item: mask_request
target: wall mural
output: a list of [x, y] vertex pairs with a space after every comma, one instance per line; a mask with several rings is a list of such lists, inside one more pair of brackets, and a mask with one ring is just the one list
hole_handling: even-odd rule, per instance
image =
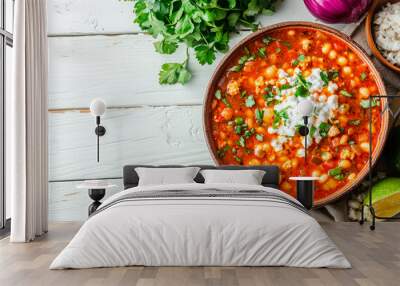
[[[300, 20], [315, 21], [301, 1], [225, 1], [220, 5], [218, 1], [174, 1], [164, 7], [159, 1], [133, 1], [135, 16], [128, 11], [133, 6], [115, 9], [129, 20], [135, 17], [135, 24], [121, 24], [95, 17], [96, 23], [91, 27], [86, 15], [75, 30], [63, 30], [66, 26], [57, 25], [59, 14], [73, 20], [86, 9], [78, 5], [59, 13], [61, 0], [53, 0], [50, 6], [50, 29], [56, 29], [50, 40], [50, 68], [54, 78], [50, 85], [50, 106], [56, 111], [63, 109], [75, 110], [96, 97], [104, 98], [110, 107], [102, 121], [108, 132], [101, 141], [102, 163], [93, 166], [87, 152], [77, 164], [69, 152], [59, 152], [67, 148], [84, 150], [92, 138], [80, 138], [67, 147], [68, 140], [62, 140], [63, 129], [54, 129], [50, 142], [53, 158], [50, 163], [50, 175], [54, 190], [60, 190], [60, 184], [71, 180], [118, 176], [123, 164], [211, 163], [241, 165], [278, 165], [282, 171], [280, 189], [295, 196], [295, 185], [290, 176], [316, 176], [315, 205], [320, 206], [330, 203], [347, 194], [349, 210], [348, 217], [355, 220], [360, 219], [362, 203], [368, 203], [366, 178], [370, 150], [378, 167], [374, 173], [373, 204], [382, 216], [393, 216], [400, 212], [400, 179], [393, 178], [399, 160], [384, 160], [383, 149], [386, 139], [391, 137], [386, 97], [369, 101], [372, 94], [387, 94], [381, 76], [367, 55], [350, 38], [325, 26], [309, 23], [282, 23], [287, 20]], [[78, 121], [92, 131], [92, 117], [76, 113], [54, 113], [51, 125], [65, 124], [65, 117]], [[70, 76], [62, 83], [57, 77], [66, 62]], [[305, 103], [311, 105], [311, 112], [305, 118], [298, 108]], [[78, 52], [71, 48], [74, 41], [87, 43]], [[372, 113], [372, 142], [369, 141], [369, 109]], [[78, 35], [82, 30], [87, 30], [89, 37]], [[54, 200], [62, 202], [62, 198], [54, 192]], [[108, 8], [125, 4], [103, 4]], [[279, 24], [263, 30], [258, 29], [272, 24]], [[308, 129], [306, 136], [301, 130], [306, 125]], [[299, 12], [297, 16], [291, 12], [295, 7]], [[111, 82], [109, 91], [103, 82]], [[137, 65], [145, 67], [141, 72], [136, 69]], [[159, 150], [149, 150], [156, 143]], [[111, 83], [118, 78], [118, 86]], [[363, 6], [370, 1], [359, 1]], [[132, 77], [137, 85], [132, 88]], [[113, 37], [101, 37], [108, 33]], [[69, 21], [75, 25], [80, 21]], [[360, 14], [366, 8], [360, 7]]]

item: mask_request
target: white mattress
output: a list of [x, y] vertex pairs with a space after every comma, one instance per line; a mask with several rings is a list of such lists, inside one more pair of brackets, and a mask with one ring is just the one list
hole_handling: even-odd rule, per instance
[[[50, 269], [106, 267], [135, 265], [158, 266], [278, 266], [350, 268], [350, 264], [316, 221], [309, 215], [290, 205], [261, 199], [231, 198], [179, 198], [124, 201], [111, 206], [88, 219], [68, 245], [51, 264]], [[123, 191], [107, 199], [102, 206], [126, 194], [149, 190], [198, 190], [213, 188], [235, 190], [264, 190], [282, 195], [295, 201], [287, 195], [275, 189], [252, 185], [200, 184], [181, 184], [161, 186], [138, 187]]]

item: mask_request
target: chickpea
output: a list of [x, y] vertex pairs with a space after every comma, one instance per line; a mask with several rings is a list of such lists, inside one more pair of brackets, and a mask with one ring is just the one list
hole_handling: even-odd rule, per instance
[[321, 159], [324, 161], [330, 161], [328, 160], [332, 159], [333, 156], [332, 155], [330, 152], [322, 152], [321, 155]]
[[356, 60], [356, 57], [354, 53], [349, 53], [348, 57], [351, 62], [352, 62]]
[[342, 70], [345, 75], [349, 75], [353, 72], [352, 71], [351, 67], [347, 66], [344, 66], [342, 69]]
[[337, 59], [337, 63], [341, 66], [345, 66], [348, 62], [347, 58], [343, 56], [341, 56]]
[[271, 53], [269, 56], [269, 59], [271, 63], [276, 63], [278, 59], [277, 55], [275, 53]]
[[345, 169], [346, 169], [350, 168], [352, 164], [351, 163], [349, 160], [345, 159], [346, 160], [340, 160], [339, 163], [339, 167]]
[[272, 121], [274, 117], [274, 112], [273, 108], [269, 107], [269, 108], [264, 109], [263, 121], [268, 124], [268, 123], [272, 122]]
[[348, 141], [349, 137], [349, 136], [345, 134], [341, 136], [340, 140], [339, 144], [340, 142], [340, 145], [346, 145]]
[[370, 94], [370, 93], [369, 89], [365, 87], [361, 87], [359, 90], [360, 96], [361, 98], [365, 99], [369, 98]]
[[220, 132], [219, 135], [220, 139], [225, 140], [226, 138], [226, 133], [224, 132]]
[[262, 144], [263, 149], [266, 153], [267, 152], [271, 150], [271, 146], [267, 143], [263, 143], [265, 144]]
[[324, 43], [322, 47], [322, 53], [324, 54], [328, 54], [331, 50], [332, 46], [331, 43]]
[[276, 157], [277, 156], [273, 153], [274, 154], [269, 155], [267, 159], [271, 162], [275, 161]]
[[351, 127], [347, 130], [347, 134], [351, 136], [352, 135], [355, 133], [355, 128]]
[[364, 152], [369, 152], [370, 146], [371, 145], [367, 142], [363, 142], [359, 144], [360, 149]]
[[321, 172], [318, 170], [314, 170], [312, 173], [312, 177], [320, 177], [321, 176]]
[[221, 113], [221, 115], [224, 119], [228, 121], [229, 120], [231, 120], [233, 116], [233, 112], [232, 108], [224, 108]]
[[273, 78], [275, 77], [277, 73], [277, 69], [275, 65], [271, 65], [273, 66], [270, 66], [265, 69], [265, 73], [264, 73], [267, 78]]
[[287, 170], [291, 168], [292, 167], [291, 162], [291, 160], [288, 160], [284, 162], [281, 166], [281, 167], [283, 170]]
[[329, 53], [328, 57], [330, 58], [328, 59], [334, 60], [337, 56], [337, 52], [335, 50], [331, 50]]
[[331, 126], [331, 127], [328, 132], [328, 137], [334, 137], [340, 134], [340, 132], [339, 128], [338, 128], [335, 126]]
[[249, 160], [248, 165], [252, 166], [261, 165], [261, 163], [258, 159], [252, 158], [254, 159]]
[[303, 76], [306, 76], [307, 77], [311, 75], [311, 71], [312, 70], [308, 69], [304, 71], [303, 72]]
[[349, 179], [347, 180], [354, 180], [356, 178], [356, 174], [354, 173], [350, 173], [352, 174], [349, 174], [347, 178]]
[[328, 174], [322, 174], [319, 178], [319, 182], [321, 183], [325, 183], [329, 178]]
[[230, 80], [227, 86], [227, 91], [228, 95], [232, 95], [231, 96], [239, 94], [240, 91], [239, 84], [236, 80]]
[[348, 104], [341, 104], [339, 107], [339, 113], [343, 114], [347, 113], [350, 109], [350, 105]]
[[312, 41], [306, 38], [304, 39], [303, 39], [301, 43], [302, 45], [302, 49], [306, 51], [308, 51], [312, 43]]
[[297, 158], [293, 158], [295, 159], [292, 159], [291, 164], [292, 168], [297, 168], [299, 163], [298, 159]]
[[250, 109], [246, 109], [245, 114], [245, 116], [249, 118], [254, 116], [253, 111]]
[[250, 118], [246, 118], [246, 119], [245, 121], [249, 129], [254, 128], [254, 120], [251, 116]]
[[264, 157], [265, 153], [265, 152], [262, 145], [261, 144], [257, 144], [254, 149], [254, 155], [259, 158], [260, 158]]
[[256, 132], [260, 134], [265, 134], [266, 133], [266, 129], [263, 127], [260, 126], [256, 128]]
[[295, 31], [293, 30], [289, 30], [287, 34], [289, 35], [287, 36], [294, 36], [295, 35]]
[[327, 181], [322, 187], [324, 190], [332, 190], [336, 188], [337, 188], [338, 183], [335, 179], [331, 178], [330, 177]]

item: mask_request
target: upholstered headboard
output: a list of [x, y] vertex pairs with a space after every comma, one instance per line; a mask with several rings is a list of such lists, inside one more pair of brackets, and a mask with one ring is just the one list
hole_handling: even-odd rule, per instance
[[[236, 170], [244, 170], [249, 169], [262, 170], [267, 171], [263, 178], [262, 183], [263, 186], [278, 188], [279, 182], [279, 168], [276, 166], [222, 166], [200, 165], [194, 165], [203, 169], [213, 169]], [[132, 188], [138, 186], [139, 178], [134, 168], [141, 167], [155, 168], [162, 167], [171, 167], [169, 168], [187, 167], [182, 165], [162, 165], [158, 166], [148, 165], [126, 165], [123, 169], [123, 177], [124, 189]], [[194, 179], [198, 183], [204, 183], [204, 179], [200, 173]]]

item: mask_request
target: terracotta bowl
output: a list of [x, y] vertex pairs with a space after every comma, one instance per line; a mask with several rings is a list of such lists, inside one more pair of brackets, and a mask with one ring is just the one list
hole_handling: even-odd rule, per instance
[[[364, 50], [348, 36], [336, 30], [324, 25], [308, 22], [286, 22], [269, 26], [251, 34], [246, 37], [232, 48], [219, 63], [210, 80], [207, 88], [203, 105], [203, 128], [209, 151], [214, 162], [218, 165], [223, 164], [218, 159], [216, 146], [212, 136], [212, 110], [211, 105], [220, 80], [223, 76], [226, 70], [238, 55], [248, 43], [263, 37], [271, 32], [292, 27], [295, 28], [305, 28], [322, 31], [330, 36], [343, 41], [367, 64], [377, 84], [380, 95], [387, 95], [386, 90], [382, 78]], [[361, 182], [368, 172], [368, 162], [360, 171], [355, 179], [325, 198], [316, 201], [314, 205], [318, 207], [333, 201], [339, 198]], [[386, 108], [382, 115], [381, 128], [375, 148], [372, 155], [372, 163], [374, 164], [381, 153], [388, 133], [389, 113]], [[387, 103], [387, 99], [381, 99], [381, 106], [382, 110]]]
[[372, 52], [376, 58], [386, 66], [400, 74], [400, 66], [395, 65], [387, 60], [379, 50], [375, 42], [374, 30], [373, 23], [376, 13], [380, 11], [382, 7], [388, 3], [395, 3], [400, 2], [400, 0], [378, 0], [373, 2], [372, 6], [370, 8], [366, 19], [365, 26], [365, 30], [368, 44]]

